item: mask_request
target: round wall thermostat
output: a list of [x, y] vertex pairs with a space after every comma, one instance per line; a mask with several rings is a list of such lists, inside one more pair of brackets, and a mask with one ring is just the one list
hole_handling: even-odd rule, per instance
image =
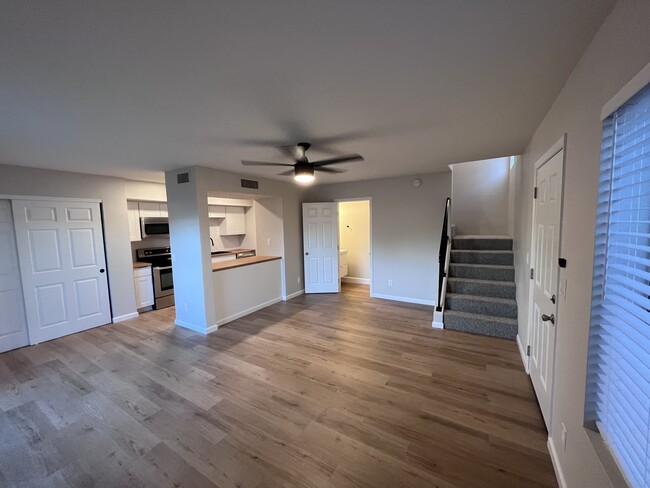
[[417, 187], [421, 186], [422, 182], [422, 180], [418, 178], [417, 178], [413, 180], [413, 186], [417, 188]]

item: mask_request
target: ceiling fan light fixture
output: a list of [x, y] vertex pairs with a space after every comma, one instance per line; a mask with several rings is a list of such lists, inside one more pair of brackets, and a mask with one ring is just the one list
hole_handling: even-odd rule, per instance
[[314, 173], [314, 168], [310, 165], [303, 165], [299, 163], [295, 165], [294, 174], [294, 178], [296, 182], [303, 184], [307, 184], [313, 182], [315, 178]]

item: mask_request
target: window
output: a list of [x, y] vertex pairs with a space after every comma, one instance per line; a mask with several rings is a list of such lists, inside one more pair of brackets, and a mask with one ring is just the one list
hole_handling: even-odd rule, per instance
[[631, 487], [650, 487], [650, 85], [648, 85], [604, 121], [603, 127], [593, 280], [586, 404], [585, 409], [586, 421], [598, 430]]

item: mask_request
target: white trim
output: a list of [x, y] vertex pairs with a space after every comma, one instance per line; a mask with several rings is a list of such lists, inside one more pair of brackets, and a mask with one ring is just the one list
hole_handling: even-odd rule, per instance
[[181, 320], [177, 318], [174, 323], [178, 326], [200, 333], [204, 335], [215, 330], [217, 330], [218, 326], [216, 324], [212, 325], [207, 328], [201, 327], [185, 321]]
[[341, 278], [342, 282], [356, 284], [369, 285], [370, 283], [370, 279], [366, 278], [362, 278], [346, 276]]
[[443, 316], [443, 312], [441, 311], [439, 312], [434, 310], [434, 312], [432, 324], [432, 328], [440, 329], [444, 329]]
[[140, 315], [139, 314], [138, 312], [133, 312], [131, 313], [112, 317], [112, 321], [113, 323], [117, 323], [136, 318]]
[[90, 198], [79, 198], [57, 197], [40, 196], [20, 195], [14, 195], [0, 194], [0, 199], [17, 200], [47, 201], [62, 202], [60, 201], [79, 203], [101, 203], [104, 201], [102, 199]]
[[649, 63], [635, 76], [611, 99], [604, 105], [601, 111], [601, 121], [605, 119], [623, 105], [650, 82], [650, 63]]
[[222, 319], [218, 320], [216, 324], [208, 328], [208, 333], [213, 331], [217, 328], [227, 323], [259, 310], [279, 302], [282, 301], [282, 297], [277, 297], [266, 302], [256, 305], [245, 310], [229, 316]]
[[371, 294], [371, 298], [376, 298], [397, 301], [401, 302], [418, 304], [431, 306], [435, 306], [435, 300], [425, 300], [414, 298], [398, 296], [382, 294]]
[[526, 351], [522, 343], [521, 338], [519, 334], [517, 334], [516, 338], [516, 342], [521, 356], [523, 365], [526, 373], [529, 374], [529, 362], [530, 358], [529, 357], [526, 353]]
[[564, 476], [559, 458], [552, 439], [550, 436], [547, 441], [547, 445], [550, 455], [552, 463], [556, 476], [560, 488], [567, 488], [567, 484]]
[[303, 294], [304, 294], [304, 289], [302, 289], [290, 294], [283, 297], [283, 300], [286, 301], [290, 300]]

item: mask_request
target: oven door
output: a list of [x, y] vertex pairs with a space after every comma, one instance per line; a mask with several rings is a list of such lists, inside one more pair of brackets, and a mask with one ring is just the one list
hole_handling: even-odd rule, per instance
[[160, 298], [174, 294], [172, 268], [170, 265], [165, 267], [154, 267], [153, 270], [154, 298]]

